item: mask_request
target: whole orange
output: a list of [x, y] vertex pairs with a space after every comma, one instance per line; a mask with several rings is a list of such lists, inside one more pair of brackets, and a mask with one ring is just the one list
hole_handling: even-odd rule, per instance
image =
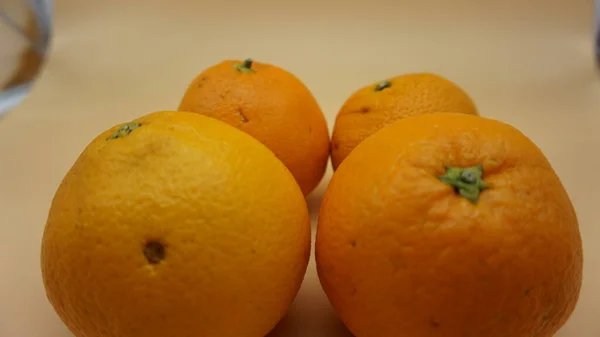
[[52, 202], [43, 238], [41, 261], [44, 283], [48, 298], [62, 320], [77, 337], [253, 336], [262, 337], [283, 317], [298, 291], [308, 263], [310, 248], [310, 222], [304, 197], [288, 170], [267, 148], [248, 135], [222, 122], [196, 114], [181, 112], [155, 112], [104, 132], [89, 144], [65, 176]]
[[398, 76], [366, 86], [353, 93], [343, 105], [336, 117], [332, 138], [332, 151], [331, 155], [333, 168], [337, 169], [340, 164], [359, 143], [380, 129], [393, 122], [406, 117], [428, 113], [447, 112], [455, 112], [478, 115], [476, 107], [467, 93], [455, 83], [441, 76], [430, 73], [413, 73]]
[[255, 62], [249, 59], [244, 61], [227, 60], [208, 68], [195, 77], [184, 94], [178, 109], [198, 113], [219, 119], [244, 131], [256, 138], [273, 151], [292, 173], [305, 195], [309, 194], [320, 182], [324, 174], [329, 156], [329, 133], [325, 118], [316, 100], [308, 88], [295, 76], [286, 70], [270, 64]]
[[417, 116], [398, 121], [368, 138], [353, 151], [335, 173], [324, 197], [317, 226], [316, 255], [318, 274], [325, 292], [343, 321], [356, 337], [439, 337], [550, 337], [565, 323], [576, 306], [582, 281], [582, 244], [575, 211], [563, 186], [544, 155], [533, 142], [513, 127], [491, 119], [456, 113], [441, 113]]

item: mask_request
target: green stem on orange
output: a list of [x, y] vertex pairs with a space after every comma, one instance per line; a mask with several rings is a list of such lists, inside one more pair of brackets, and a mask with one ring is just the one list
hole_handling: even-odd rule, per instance
[[250, 73], [255, 71], [252, 68], [253, 60], [249, 58], [245, 60], [244, 60], [242, 64], [238, 64], [234, 65], [235, 69], [241, 72], [245, 72]]
[[113, 134], [108, 137], [107, 136], [107, 140], [111, 140], [124, 137], [128, 135], [134, 130], [141, 126], [141, 124], [132, 122], [121, 125]]
[[457, 193], [470, 201], [474, 204], [477, 204], [481, 191], [490, 187], [483, 179], [483, 167], [480, 165], [465, 168], [453, 167], [446, 167], [446, 173], [438, 177], [441, 181], [453, 187]]
[[391, 82], [387, 80], [384, 80], [376, 85], [375, 90], [376, 91], [382, 91], [383, 89], [391, 87]]

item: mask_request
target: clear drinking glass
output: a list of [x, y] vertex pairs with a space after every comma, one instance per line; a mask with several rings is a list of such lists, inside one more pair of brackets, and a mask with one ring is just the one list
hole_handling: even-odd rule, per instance
[[31, 85], [36, 78], [45, 60], [51, 34], [51, 0], [1, 0], [0, 5], [0, 116], [18, 104], [27, 94]]
[[595, 47], [596, 59], [599, 66], [600, 66], [600, 0], [596, 0], [595, 3]]

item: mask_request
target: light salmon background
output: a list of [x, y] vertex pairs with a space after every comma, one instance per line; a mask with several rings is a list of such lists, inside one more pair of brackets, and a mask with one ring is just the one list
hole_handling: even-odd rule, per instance
[[[373, 0], [360, 2], [336, 0], [274, 1], [193, 0], [99, 1], [58, 0], [55, 6], [55, 34], [50, 59], [28, 100], [0, 121], [0, 337], [71, 337], [46, 301], [39, 269], [39, 245], [48, 207], [57, 185], [80, 151], [96, 134], [113, 125], [155, 110], [176, 109], [181, 94], [196, 73], [222, 59], [251, 57], [262, 62], [271, 62], [294, 73], [310, 87], [327, 115], [331, 129], [337, 110], [350, 93], [363, 85], [401, 73], [417, 71], [434, 71], [460, 84], [474, 98], [482, 115], [510, 122], [531, 137], [546, 154], [567, 187], [578, 213], [585, 247], [585, 278], [578, 309], [557, 337], [600, 337], [600, 225], [598, 175], [600, 171], [600, 78], [595, 68], [593, 51], [594, 11], [592, 0], [495, 0], [487, 1], [467, 0], [443, 1]], [[345, 337], [350, 336], [334, 316], [316, 278], [315, 268], [311, 261], [305, 283], [289, 315], [269, 337]], [[330, 169], [322, 184], [308, 199], [315, 220], [319, 202], [331, 173]]]

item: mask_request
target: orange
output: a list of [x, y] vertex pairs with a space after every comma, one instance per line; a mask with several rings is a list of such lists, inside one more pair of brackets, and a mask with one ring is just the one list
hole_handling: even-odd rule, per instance
[[41, 261], [44, 283], [48, 298], [62, 320], [77, 337], [154, 337], [177, 336], [264, 337], [285, 314], [299, 289], [308, 263], [310, 247], [310, 224], [305, 199], [289, 171], [267, 148], [248, 135], [222, 122], [196, 114], [181, 112], [155, 112], [102, 133], [89, 144], [65, 176], [52, 202], [43, 238]]
[[199, 113], [221, 120], [246, 132], [260, 141], [273, 151], [292, 173], [305, 195], [309, 194], [319, 183], [324, 175], [329, 155], [329, 133], [325, 118], [315, 98], [306, 86], [295, 76], [289, 72], [276, 66], [264, 63], [254, 62], [249, 59], [244, 61], [227, 60], [208, 68], [195, 77], [184, 94], [179, 106], [179, 110]]
[[316, 243], [316, 259], [319, 278], [328, 297], [343, 321], [356, 337], [482, 337], [550, 337], [565, 323], [576, 306], [582, 281], [582, 245], [576, 215], [568, 195], [549, 162], [533, 142], [515, 128], [495, 120], [458, 113], [442, 113], [416, 116], [395, 122], [367, 139], [354, 150], [336, 171], [326, 191], [319, 216]]
[[366, 86], [353, 93], [343, 105], [337, 115], [332, 136], [332, 160], [333, 168], [337, 169], [340, 164], [357, 145], [375, 132], [397, 120], [411, 116], [429, 113], [446, 112], [457, 112], [478, 115], [476, 107], [468, 94], [456, 84], [446, 78], [430, 73], [412, 73], [395, 77]]

